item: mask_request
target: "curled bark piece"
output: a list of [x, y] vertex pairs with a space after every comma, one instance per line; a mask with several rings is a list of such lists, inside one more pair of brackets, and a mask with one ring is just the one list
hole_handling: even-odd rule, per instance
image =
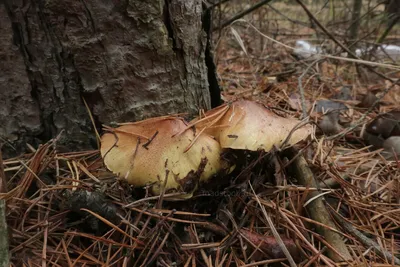
[[[340, 234], [329, 229], [325, 227], [316, 226], [318, 233], [322, 235], [328, 243], [332, 245], [340, 255], [338, 255], [335, 251], [328, 249], [327, 253], [330, 258], [336, 262], [344, 261], [350, 261], [352, 258]], [[314, 198], [314, 200], [307, 205], [307, 209], [312, 219], [330, 227], [336, 230], [336, 227], [329, 214], [329, 213], [324, 204], [322, 198], [316, 198], [319, 193], [318, 191], [309, 192], [308, 199]], [[313, 174], [308, 165], [306, 161], [302, 155], [299, 155], [293, 163], [297, 178], [305, 187], [316, 188], [317, 186]]]

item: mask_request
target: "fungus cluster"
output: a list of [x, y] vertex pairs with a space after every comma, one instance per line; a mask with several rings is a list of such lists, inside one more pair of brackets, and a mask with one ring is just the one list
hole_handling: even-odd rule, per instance
[[226, 148], [255, 151], [260, 150], [269, 151], [275, 146], [279, 148], [283, 145], [291, 146], [308, 137], [312, 131], [311, 125], [302, 125], [300, 121], [296, 119], [280, 117], [262, 105], [253, 101], [245, 100], [239, 100], [234, 102], [226, 104], [215, 109], [208, 111], [203, 118], [195, 119], [196, 126], [200, 131], [204, 129], [204, 133], [214, 136], [220, 144], [222, 148]]
[[270, 151], [274, 146], [293, 145], [309, 136], [313, 129], [308, 125], [299, 127], [300, 121], [278, 116], [259, 103], [246, 100], [239, 100], [224, 105], [207, 112], [202, 116], [189, 123], [182, 118], [173, 116], [160, 117], [132, 123], [127, 123], [117, 128], [105, 127], [106, 132], [101, 139], [101, 154], [108, 169], [135, 187], [149, 186], [151, 193], [157, 195], [164, 193], [179, 192], [183, 194], [173, 198], [173, 200], [190, 198], [200, 182], [205, 182], [217, 174], [223, 172], [228, 172], [232, 167], [220, 156], [224, 149], [257, 150]]

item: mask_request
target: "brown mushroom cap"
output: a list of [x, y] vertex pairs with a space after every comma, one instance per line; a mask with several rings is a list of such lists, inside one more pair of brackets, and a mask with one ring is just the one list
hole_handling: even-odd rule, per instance
[[183, 119], [176, 117], [160, 117], [121, 126], [102, 136], [101, 141], [101, 154], [108, 169], [123, 178], [126, 178], [129, 183], [137, 187], [143, 186], [154, 183], [151, 188], [154, 194], [159, 194], [167, 175], [167, 181], [165, 187], [166, 192], [171, 189], [178, 191], [185, 191], [188, 187], [189, 191], [194, 191], [198, 181], [205, 181], [215, 174], [221, 169], [220, 146], [214, 139], [206, 134], [201, 134], [186, 153], [185, 150], [191, 143], [195, 137], [195, 133], [193, 129], [186, 129], [187, 125]]
[[[281, 147], [292, 130], [301, 123], [298, 119], [280, 117], [266, 108], [261, 104], [247, 100], [239, 100], [206, 112], [204, 117], [193, 121], [199, 131], [204, 130], [204, 132], [214, 136], [223, 148], [242, 149], [254, 151], [261, 150], [270, 151], [274, 146]], [[286, 145], [293, 145], [309, 136], [313, 130], [310, 125], [305, 125], [293, 131], [293, 132]]]

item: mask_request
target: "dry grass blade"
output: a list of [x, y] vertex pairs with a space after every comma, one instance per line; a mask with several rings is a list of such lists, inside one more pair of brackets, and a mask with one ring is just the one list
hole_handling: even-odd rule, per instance
[[25, 195], [33, 180], [34, 180], [35, 177], [40, 184], [41, 182], [42, 181], [38, 178], [37, 173], [40, 173], [40, 171], [46, 168], [46, 163], [44, 159], [45, 159], [50, 151], [51, 147], [52, 144], [48, 143], [39, 148], [36, 152], [29, 166], [27, 166], [22, 162], [21, 162], [28, 171], [26, 172], [24, 176], [20, 181], [18, 185], [18, 192], [16, 196], [17, 197], [21, 198]]
[[73, 266], [72, 262], [69, 256], [67, 245], [66, 245], [64, 240], [61, 240], [62, 245], [65, 255], [65, 256], [67, 260], [68, 266]]
[[244, 45], [244, 43], [237, 31], [232, 27], [230, 29], [236, 40], [239, 44], [244, 53], [247, 55], [247, 51]]
[[76, 236], [80, 237], [84, 237], [101, 242], [112, 245], [118, 246], [129, 249], [134, 249], [138, 246], [126, 244], [102, 237], [92, 235], [84, 233], [72, 232], [66, 232], [66, 235]]
[[100, 148], [100, 136], [97, 130], [95, 121], [93, 117], [92, 113], [84, 97], [82, 97], [82, 99], [83, 101], [89, 116], [92, 124], [93, 129], [95, 132], [97, 144], [97, 148]]

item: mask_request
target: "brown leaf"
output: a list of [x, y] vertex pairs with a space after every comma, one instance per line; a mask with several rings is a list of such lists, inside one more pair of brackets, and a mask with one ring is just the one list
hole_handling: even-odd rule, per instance
[[[250, 244], [254, 245], [270, 256], [272, 258], [286, 258], [285, 254], [280, 247], [274, 236], [267, 236], [261, 235], [257, 233], [249, 231], [249, 230], [242, 229], [238, 231], [245, 237], [245, 238]], [[293, 239], [282, 237], [281, 238], [284, 244], [296, 262], [300, 262], [300, 252]]]
[[[297, 93], [292, 93], [289, 97], [288, 102], [289, 106], [294, 110], [302, 110], [302, 105], [300, 95]], [[306, 111], [310, 110], [311, 106], [311, 104], [309, 100], [305, 100]]]

